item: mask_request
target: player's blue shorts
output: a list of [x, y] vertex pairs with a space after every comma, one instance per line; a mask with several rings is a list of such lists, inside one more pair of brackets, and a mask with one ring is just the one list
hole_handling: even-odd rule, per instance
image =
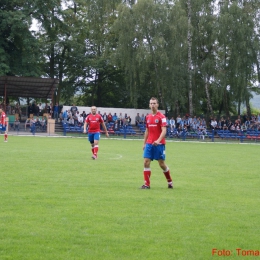
[[94, 143], [94, 140], [100, 140], [100, 133], [98, 132], [94, 133], [88, 133], [88, 139], [90, 143]]
[[145, 147], [143, 155], [144, 158], [147, 158], [151, 160], [165, 160], [165, 146], [166, 145], [162, 144], [155, 146], [151, 144], [146, 144]]
[[4, 125], [0, 124], [0, 131], [6, 131], [6, 125]]

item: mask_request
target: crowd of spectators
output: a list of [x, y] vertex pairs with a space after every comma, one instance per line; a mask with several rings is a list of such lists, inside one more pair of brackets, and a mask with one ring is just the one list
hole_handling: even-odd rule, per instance
[[[78, 127], [82, 127], [88, 114], [84, 111], [81, 113], [79, 112], [77, 107], [73, 104], [70, 109], [62, 111], [59, 116], [59, 121], [63, 123], [67, 124], [72, 127], [76, 126]], [[127, 125], [130, 125], [132, 121], [131, 117], [125, 113], [124, 115], [120, 112], [118, 116], [116, 112], [112, 115], [109, 111], [109, 113], [104, 112], [104, 114], [101, 114], [99, 110], [98, 112], [102, 117], [105, 123], [107, 128], [115, 130]]]
[[[260, 131], [260, 114], [248, 116], [247, 115], [239, 116], [236, 118], [231, 119], [230, 117], [221, 117], [218, 119], [215, 117], [210, 117], [208, 121], [206, 122], [205, 118], [187, 115], [183, 116], [178, 115], [176, 118], [172, 117], [166, 117], [167, 121], [167, 133], [175, 133], [179, 135], [184, 132], [194, 132], [200, 135], [206, 135], [207, 131], [214, 130], [217, 132], [219, 130], [228, 130], [231, 132], [246, 132], [248, 129], [253, 130]], [[45, 117], [43, 120], [43, 113], [49, 115], [49, 118], [53, 118], [57, 121], [68, 124], [70, 126], [75, 126], [82, 127], [88, 114], [84, 110], [81, 114], [75, 104], [73, 104], [70, 109], [62, 111], [62, 106], [59, 106], [57, 102], [54, 106], [51, 102], [46, 104], [31, 102], [27, 109], [28, 118], [26, 124], [26, 126], [34, 124], [30, 121], [33, 116], [38, 118], [34, 118], [36, 126], [46, 124]], [[112, 129], [115, 131], [128, 125], [134, 124], [137, 126], [144, 126], [146, 122], [145, 120], [146, 115], [137, 113], [133, 123], [130, 116], [125, 113], [113, 114], [104, 112], [102, 115], [99, 110], [98, 112], [101, 115], [108, 129]], [[15, 121], [13, 125], [14, 129], [19, 129], [21, 117], [21, 109], [18, 103], [14, 107], [7, 103], [6, 110], [6, 115], [16, 115]]]
[[256, 115], [252, 115], [249, 117], [245, 115], [241, 117], [242, 116], [238, 116], [235, 120], [234, 118], [232, 121], [230, 117], [221, 117], [219, 120], [215, 117], [210, 117], [207, 123], [204, 118], [194, 116], [192, 117], [188, 115], [181, 117], [179, 114], [176, 118], [172, 117], [169, 120], [167, 117], [167, 126], [169, 134], [174, 133], [179, 136], [185, 133], [195, 133], [199, 135], [204, 139], [204, 136], [210, 131], [214, 130], [215, 135], [219, 130], [227, 130], [230, 132], [237, 133], [246, 132], [247, 130], [251, 130], [260, 131], [260, 114]]

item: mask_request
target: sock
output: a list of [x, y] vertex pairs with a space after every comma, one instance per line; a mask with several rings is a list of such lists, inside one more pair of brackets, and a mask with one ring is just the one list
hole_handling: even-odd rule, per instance
[[94, 147], [92, 147], [91, 150], [92, 150], [92, 154], [94, 154]]
[[171, 177], [169, 168], [167, 167], [165, 171], [162, 172], [164, 173], [166, 180], [167, 178], [168, 184], [172, 184], [172, 178]]
[[143, 174], [144, 176], [145, 185], [148, 186], [150, 186], [150, 182], [151, 170], [150, 168], [144, 168]]
[[96, 155], [97, 157], [98, 149], [98, 145], [95, 145], [93, 149], [95, 157]]
[[6, 132], [4, 135], [4, 140], [7, 141], [7, 138], [8, 136]]

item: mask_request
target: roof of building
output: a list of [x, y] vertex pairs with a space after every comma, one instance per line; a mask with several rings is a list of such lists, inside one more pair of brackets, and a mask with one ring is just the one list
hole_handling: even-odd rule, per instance
[[18, 97], [29, 98], [27, 97], [36, 98], [42, 98], [51, 99], [55, 90], [56, 90], [59, 81], [58, 79], [46, 78], [25, 77], [7, 76], [0, 76], [0, 96], [14, 97]]

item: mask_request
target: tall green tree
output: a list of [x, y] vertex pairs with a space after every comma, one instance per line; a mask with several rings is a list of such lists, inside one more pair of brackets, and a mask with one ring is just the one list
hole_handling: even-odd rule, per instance
[[33, 36], [30, 30], [32, 22], [30, 14], [30, 6], [32, 5], [32, 1], [28, 0], [1, 0], [0, 5], [0, 75], [34, 76], [40, 76], [42, 72], [39, 65], [39, 48], [37, 40]]

